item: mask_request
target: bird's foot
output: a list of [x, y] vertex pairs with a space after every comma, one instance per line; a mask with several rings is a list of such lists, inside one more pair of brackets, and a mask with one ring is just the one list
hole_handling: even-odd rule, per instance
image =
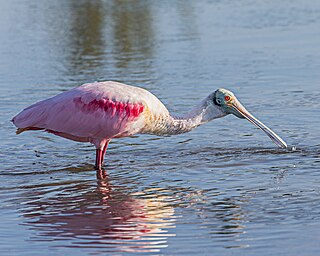
[[98, 180], [101, 180], [106, 179], [107, 175], [106, 171], [101, 169], [100, 167], [100, 169], [96, 169], [96, 176]]

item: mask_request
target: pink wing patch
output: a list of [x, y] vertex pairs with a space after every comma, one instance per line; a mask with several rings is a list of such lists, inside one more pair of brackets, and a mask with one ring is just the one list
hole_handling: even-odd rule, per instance
[[144, 105], [138, 103], [134, 104], [130, 103], [115, 102], [107, 98], [98, 100], [95, 99], [86, 104], [86, 103], [82, 101], [81, 97], [77, 97], [73, 99], [73, 100], [77, 109], [87, 114], [92, 113], [98, 110], [103, 110], [101, 111], [107, 112], [112, 118], [116, 113], [119, 115], [125, 114], [128, 118], [135, 118], [137, 117], [142, 113], [144, 109]]

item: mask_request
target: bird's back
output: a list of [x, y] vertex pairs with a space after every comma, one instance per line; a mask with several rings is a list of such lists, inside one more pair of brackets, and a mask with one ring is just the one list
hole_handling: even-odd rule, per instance
[[148, 91], [141, 88], [128, 85], [116, 82], [108, 81], [86, 84], [34, 104], [25, 109], [13, 118], [14, 124], [19, 128], [18, 131], [38, 129], [43, 129], [63, 134], [68, 134], [77, 138], [108, 138], [125, 136], [137, 133], [144, 129], [144, 126], [151, 120], [150, 116], [169, 115], [168, 111], [161, 101]]

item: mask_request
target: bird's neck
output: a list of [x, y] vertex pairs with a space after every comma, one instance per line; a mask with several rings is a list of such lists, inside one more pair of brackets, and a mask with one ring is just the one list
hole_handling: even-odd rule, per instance
[[152, 130], [147, 133], [159, 135], [172, 135], [185, 133], [190, 131], [194, 128], [211, 120], [220, 117], [224, 115], [219, 111], [215, 112], [215, 110], [209, 107], [206, 100], [205, 100], [199, 104], [186, 114], [180, 115], [171, 114], [162, 116], [158, 116], [152, 126]]
[[190, 131], [196, 127], [202, 124], [207, 122], [208, 121], [204, 119], [204, 115], [205, 109], [198, 106], [196, 106], [196, 107], [187, 113], [181, 115], [171, 114], [170, 115], [166, 120], [166, 129], [164, 129], [167, 135], [172, 135], [185, 133]]

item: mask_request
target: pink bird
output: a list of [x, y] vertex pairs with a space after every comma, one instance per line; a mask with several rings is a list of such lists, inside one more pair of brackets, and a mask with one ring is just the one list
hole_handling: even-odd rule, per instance
[[28, 107], [15, 116], [12, 120], [17, 129], [17, 134], [31, 130], [42, 130], [72, 140], [80, 142], [91, 142], [96, 148], [96, 155], [95, 168], [101, 171], [104, 158], [110, 140], [138, 134], [171, 135], [189, 132], [194, 128], [211, 120], [232, 114], [240, 118], [245, 118], [261, 129], [281, 148], [287, 148], [286, 143], [276, 134], [247, 111], [240, 103], [231, 91], [219, 89], [212, 93], [186, 114], [179, 117], [171, 115], [165, 106], [156, 96], [144, 89], [112, 81], [88, 83], [45, 100], [36, 103]]

